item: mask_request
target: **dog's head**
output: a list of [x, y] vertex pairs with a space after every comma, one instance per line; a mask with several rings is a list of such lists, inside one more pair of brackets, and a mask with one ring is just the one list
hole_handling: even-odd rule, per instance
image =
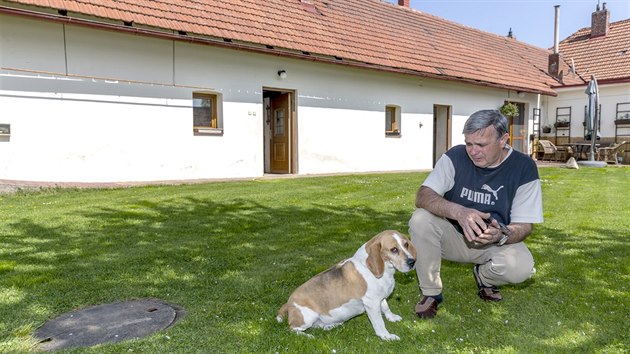
[[368, 254], [367, 265], [371, 272], [378, 278], [382, 277], [386, 264], [390, 264], [397, 270], [401, 272], [407, 272], [414, 268], [417, 256], [416, 249], [408, 237], [399, 232], [391, 230], [386, 230], [373, 237], [366, 245], [366, 249]]

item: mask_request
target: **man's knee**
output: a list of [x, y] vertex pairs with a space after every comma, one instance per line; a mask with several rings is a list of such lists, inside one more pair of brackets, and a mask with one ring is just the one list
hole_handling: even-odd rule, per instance
[[420, 235], [428, 231], [433, 219], [438, 217], [424, 209], [419, 208], [414, 211], [409, 221], [409, 233], [412, 235]]
[[518, 284], [523, 282], [531, 278], [534, 273], [533, 269], [533, 265], [530, 267], [515, 267], [507, 270], [504, 276], [506, 283], [513, 284]]
[[504, 259], [493, 259], [491, 262], [490, 270], [501, 278], [502, 278], [504, 283], [515, 284], [521, 283], [531, 278], [535, 271], [534, 268], [534, 261], [532, 255], [526, 248], [515, 254], [509, 256]]

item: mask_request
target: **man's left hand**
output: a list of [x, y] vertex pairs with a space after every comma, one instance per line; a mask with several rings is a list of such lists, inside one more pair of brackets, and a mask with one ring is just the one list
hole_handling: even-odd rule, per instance
[[486, 229], [481, 234], [477, 235], [474, 241], [479, 244], [485, 245], [499, 242], [503, 236], [501, 229], [497, 221], [493, 219]]

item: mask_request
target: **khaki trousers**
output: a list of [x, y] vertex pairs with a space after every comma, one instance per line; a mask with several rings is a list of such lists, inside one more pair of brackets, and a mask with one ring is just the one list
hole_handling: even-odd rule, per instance
[[417, 209], [413, 214], [409, 222], [409, 232], [413, 243], [417, 251], [416, 271], [422, 295], [429, 296], [439, 295], [442, 291], [442, 281], [440, 275], [441, 262], [442, 258], [455, 262], [479, 264], [479, 274], [482, 282], [486, 285], [500, 286], [506, 284], [514, 284], [522, 282], [530, 278], [535, 273], [533, 256], [523, 242], [501, 246], [491, 245], [475, 248], [470, 245], [462, 234], [446, 219], [435, 215], [424, 209]]

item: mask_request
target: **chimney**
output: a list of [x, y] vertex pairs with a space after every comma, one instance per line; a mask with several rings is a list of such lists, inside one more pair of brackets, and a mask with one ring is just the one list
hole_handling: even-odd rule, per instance
[[604, 1], [602, 10], [600, 12], [599, 3], [596, 8], [596, 11], [592, 13], [591, 30], [591, 38], [607, 35], [609, 24], [610, 16], [610, 12], [606, 9], [606, 4]]
[[559, 31], [560, 11], [560, 5], [555, 5], [555, 12], [554, 33], [554, 54], [558, 54], [559, 52]]
[[410, 0], [398, 0], [398, 5], [404, 7], [409, 8], [410, 6]]
[[548, 71], [551, 76], [557, 79], [561, 77], [560, 69], [560, 65], [561, 59], [559, 51], [559, 21], [560, 5], [555, 5], [555, 12], [554, 35], [554, 49], [553, 53], [549, 55], [548, 62]]

